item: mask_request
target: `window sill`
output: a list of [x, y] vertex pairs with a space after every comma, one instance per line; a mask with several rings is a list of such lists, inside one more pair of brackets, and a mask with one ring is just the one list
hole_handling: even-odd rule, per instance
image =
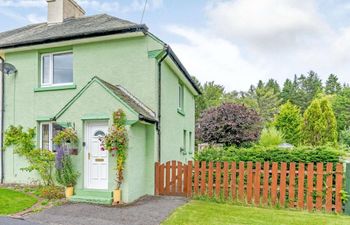
[[179, 108], [178, 107], [177, 112], [183, 116], [185, 116], [185, 112], [181, 109]]
[[42, 87], [34, 88], [34, 92], [39, 92], [52, 91], [67, 90], [72, 89], [76, 89], [77, 85], [73, 84], [71, 85], [66, 85], [58, 86]]

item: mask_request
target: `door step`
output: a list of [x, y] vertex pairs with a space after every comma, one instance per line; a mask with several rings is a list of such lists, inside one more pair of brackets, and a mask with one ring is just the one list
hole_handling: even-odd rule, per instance
[[111, 205], [113, 200], [113, 192], [109, 191], [99, 190], [81, 189], [77, 189], [75, 192], [75, 195], [72, 196], [69, 201], [74, 202], [78, 202], [89, 203], [98, 204]]

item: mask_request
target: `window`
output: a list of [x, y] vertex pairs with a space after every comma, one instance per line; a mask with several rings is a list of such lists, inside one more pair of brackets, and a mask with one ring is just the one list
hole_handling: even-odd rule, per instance
[[73, 84], [73, 56], [72, 52], [66, 52], [62, 53], [58, 53], [44, 54], [41, 57], [41, 86], [55, 86], [69, 84]]
[[63, 127], [58, 124], [50, 122], [40, 123], [40, 148], [42, 149], [46, 149], [55, 152], [57, 151], [57, 146], [53, 144], [53, 139], [57, 134], [60, 131], [64, 129], [64, 127]]
[[187, 143], [186, 140], [187, 132], [185, 129], [183, 132], [183, 148], [186, 153], [186, 149], [187, 145], [186, 147]]
[[189, 132], [189, 148], [188, 149], [190, 154], [192, 154], [192, 132]]
[[181, 111], [185, 110], [184, 109], [184, 88], [182, 84], [179, 84], [179, 88], [178, 101], [178, 109]]
[[95, 132], [94, 135], [96, 137], [104, 137], [105, 135], [105, 133], [103, 131], [99, 130]]

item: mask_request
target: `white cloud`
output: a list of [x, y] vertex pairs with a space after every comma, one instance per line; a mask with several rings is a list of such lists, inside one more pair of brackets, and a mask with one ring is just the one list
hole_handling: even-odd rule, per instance
[[[143, 10], [145, 2], [144, 0], [134, 0], [127, 4], [123, 4], [118, 1], [107, 1], [87, 0], [77, 0], [78, 4], [82, 6], [84, 8], [89, 8], [93, 9], [97, 11], [104, 12], [125, 13], [141, 11]], [[163, 2], [162, 0], [148, 0], [146, 8], [149, 10], [154, 10], [159, 8], [162, 6]]]
[[46, 7], [46, 1], [44, 0], [0, 0], [0, 7], [13, 7], [30, 8], [39, 8]]
[[40, 16], [36, 14], [30, 14], [26, 16], [26, 19], [31, 23], [37, 23], [46, 22], [46, 18], [42, 16]]
[[171, 33], [185, 38], [187, 42], [186, 44], [176, 43], [172, 44], [172, 47], [179, 56], [184, 64], [191, 74], [196, 76], [201, 81], [207, 81], [214, 80], [220, 84], [224, 84], [227, 90], [238, 89], [248, 86], [256, 81], [256, 79], [263, 78], [262, 76], [264, 71], [256, 66], [247, 61], [243, 58], [239, 49], [237, 46], [226, 40], [213, 36], [208, 33], [202, 33], [189, 29], [191, 28], [172, 26], [168, 28]]
[[206, 26], [199, 29], [182, 28], [181, 32], [176, 29], [171, 29], [170, 32], [186, 39], [182, 42], [178, 41], [172, 44], [189, 71], [198, 77], [202, 82], [214, 80], [224, 85], [229, 90], [235, 89], [240, 90], [247, 90], [250, 84], [255, 83], [260, 79], [266, 80], [271, 77], [277, 79], [281, 84], [287, 77], [292, 78], [294, 74], [306, 73], [310, 70], [315, 70], [325, 80], [330, 73], [336, 73], [343, 82], [350, 82], [348, 75], [350, 71], [350, 27], [339, 29], [326, 21], [315, 0], [229, 0], [224, 1], [214, 1], [207, 5], [206, 10], [208, 20]]
[[315, 1], [311, 0], [238, 0], [234, 1], [220, 1], [207, 7], [207, 12], [210, 26], [222, 35], [227, 38], [253, 44], [257, 48], [269, 48], [275, 46], [291, 47], [299, 44], [306, 39], [317, 35], [321, 35], [329, 29], [326, 23], [325, 23], [317, 10]]

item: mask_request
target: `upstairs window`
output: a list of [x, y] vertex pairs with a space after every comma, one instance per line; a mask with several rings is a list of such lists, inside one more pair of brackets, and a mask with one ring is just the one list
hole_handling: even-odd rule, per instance
[[73, 83], [73, 56], [72, 52], [65, 52], [61, 53], [57, 53], [43, 54], [41, 57], [41, 86], [55, 86], [71, 84]]
[[183, 113], [184, 109], [184, 86], [181, 84], [179, 84], [178, 91], [179, 91], [178, 96], [178, 110], [182, 111]]

